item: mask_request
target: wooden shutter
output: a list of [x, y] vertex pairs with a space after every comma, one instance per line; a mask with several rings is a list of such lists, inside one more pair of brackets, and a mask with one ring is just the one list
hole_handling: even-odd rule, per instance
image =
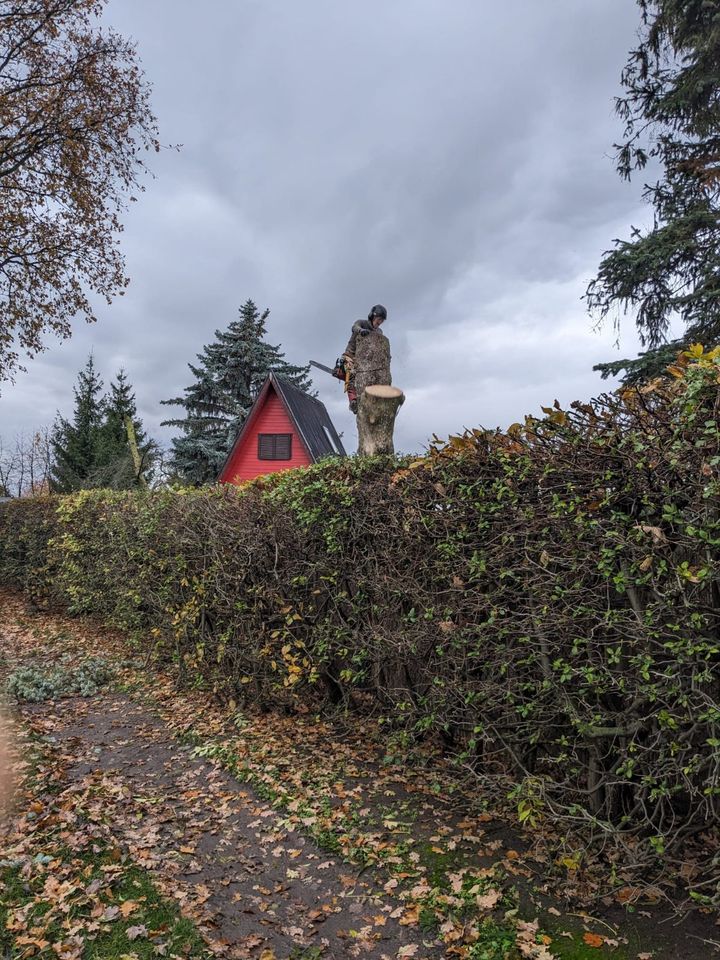
[[292, 455], [292, 434], [258, 434], [258, 459], [263, 460], [290, 460]]
[[275, 442], [275, 455], [274, 459], [281, 460], [291, 460], [291, 442], [292, 438], [290, 434], [279, 434], [274, 436]]

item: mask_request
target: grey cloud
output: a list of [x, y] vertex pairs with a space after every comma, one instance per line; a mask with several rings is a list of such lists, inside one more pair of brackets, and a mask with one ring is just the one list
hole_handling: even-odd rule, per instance
[[[640, 214], [638, 188], [621, 184], [608, 157], [620, 127], [611, 109], [620, 70], [634, 37], [639, 12], [628, 0], [556, 0], [552, 5], [520, 0], [492, 6], [472, 0], [350, 0], [212, 2], [199, 11], [191, 1], [111, 0], [106, 16], [119, 30], [136, 38], [155, 97], [164, 142], [184, 144], [152, 160], [157, 176], [128, 214], [123, 244], [133, 282], [126, 296], [101, 312], [101, 322], [32, 363], [29, 373], [0, 397], [0, 432], [5, 434], [72, 404], [71, 384], [91, 345], [107, 379], [121, 363], [127, 367], [149, 427], [155, 430], [169, 411], [158, 403], [187, 385], [187, 364], [248, 296], [271, 308], [270, 335], [294, 362], [333, 358], [346, 342], [348, 326], [377, 300], [389, 305], [396, 380], [409, 392], [398, 426], [399, 447], [418, 450], [429, 435], [480, 422], [509, 422], [567, 387], [586, 397], [601, 385], [589, 368], [611, 350], [611, 336], [594, 337], [579, 298], [602, 250]], [[352, 447], [353, 422], [333, 381], [317, 376], [317, 386]], [[502, 340], [512, 341], [517, 362], [503, 363]], [[538, 340], [554, 323], [563, 335]]]

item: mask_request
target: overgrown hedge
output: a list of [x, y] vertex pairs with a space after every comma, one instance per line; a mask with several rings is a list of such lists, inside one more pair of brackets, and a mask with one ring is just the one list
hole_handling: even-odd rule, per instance
[[161, 653], [173, 656], [184, 675], [228, 696], [268, 707], [324, 697], [383, 712], [406, 736], [441, 736], [476, 774], [512, 793], [522, 818], [532, 824], [549, 818], [621, 845], [629, 867], [673, 862], [697, 838], [705, 871], [688, 877], [701, 896], [715, 897], [711, 834], [717, 822], [720, 794], [719, 556], [720, 376], [717, 355], [696, 349], [673, 369], [674, 377], [562, 411], [556, 407], [505, 432], [472, 431], [412, 462], [352, 459], [289, 472], [245, 487], [142, 494], [86, 492], [63, 498], [12, 502], [0, 508], [0, 580], [45, 601], [137, 631]]

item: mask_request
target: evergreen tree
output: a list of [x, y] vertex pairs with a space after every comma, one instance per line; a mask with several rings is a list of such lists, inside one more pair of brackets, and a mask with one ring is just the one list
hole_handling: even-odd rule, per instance
[[103, 384], [95, 370], [94, 359], [91, 353], [84, 369], [80, 371], [74, 392], [75, 408], [71, 422], [58, 415], [51, 438], [53, 462], [51, 473], [53, 491], [61, 492], [100, 487], [128, 489], [139, 485], [141, 479], [137, 475], [128, 442], [125, 417], [129, 417], [134, 427], [142, 463], [149, 469], [156, 450], [154, 442], [147, 438], [137, 414], [135, 398], [124, 371], [119, 372], [107, 396], [102, 396]]
[[77, 383], [74, 389], [75, 407], [72, 422], [58, 415], [53, 430], [51, 441], [53, 460], [51, 479], [53, 489], [58, 492], [66, 492], [94, 486], [98, 436], [104, 413], [105, 404], [102, 395], [103, 384], [95, 369], [94, 359], [91, 353], [84, 369], [79, 372]]
[[[646, 231], [633, 228], [631, 240], [616, 240], [614, 248], [604, 254], [597, 276], [588, 287], [587, 298], [590, 309], [603, 319], [614, 308], [633, 311], [643, 346], [649, 349], [638, 358], [596, 365], [604, 377], [626, 370], [625, 382], [651, 376], [663, 369], [667, 358], [696, 340], [710, 347], [720, 340], [720, 0], [638, 0], [643, 20], [639, 46], [631, 53], [621, 79], [627, 94], [616, 101], [616, 112], [625, 121], [624, 142], [617, 146], [617, 170], [625, 180], [650, 162], [661, 169], [657, 182], [646, 185], [642, 196], [654, 209], [654, 225]], [[686, 323], [683, 335], [669, 345], [665, 341], [671, 320], [678, 315]]]
[[184, 396], [161, 402], [181, 406], [186, 410], [184, 418], [165, 421], [163, 425], [178, 426], [183, 432], [183, 436], [173, 439], [173, 464], [180, 477], [186, 482], [197, 484], [214, 482], [244, 421], [266, 378], [270, 372], [281, 374], [302, 390], [309, 391], [309, 366], [296, 366], [286, 362], [279, 346], [265, 342], [268, 309], [261, 313], [254, 302], [248, 299], [239, 310], [239, 316], [223, 331], [216, 330], [214, 343], [206, 345], [198, 356], [199, 364], [189, 366], [195, 380], [184, 392]]
[[129, 489], [141, 485], [141, 477], [138, 477], [128, 439], [127, 424], [128, 418], [132, 424], [142, 466], [142, 476], [147, 476], [156, 450], [155, 442], [148, 439], [138, 417], [135, 396], [122, 368], [116, 376], [115, 382], [111, 383], [109, 395], [105, 398], [103, 421], [98, 432], [94, 476], [94, 485], [116, 489]]

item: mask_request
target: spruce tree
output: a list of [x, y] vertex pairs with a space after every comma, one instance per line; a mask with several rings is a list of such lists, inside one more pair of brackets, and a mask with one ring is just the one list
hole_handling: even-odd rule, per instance
[[51, 484], [54, 491], [61, 492], [100, 487], [128, 489], [139, 485], [140, 479], [137, 475], [128, 443], [125, 418], [129, 417], [133, 424], [142, 461], [149, 469], [157, 446], [146, 435], [137, 414], [135, 398], [124, 370], [119, 372], [107, 396], [103, 396], [103, 384], [96, 371], [92, 353], [84, 369], [80, 371], [74, 391], [75, 405], [73, 416], [70, 422], [58, 414], [51, 438], [52, 457]]
[[[616, 240], [614, 248], [603, 255], [598, 274], [586, 291], [589, 309], [602, 319], [615, 309], [634, 312], [636, 325], [646, 351], [640, 358], [596, 365], [604, 377], [625, 370], [625, 383], [660, 373], [670, 355], [698, 340], [709, 347], [720, 341], [720, 0], [638, 0], [642, 19], [639, 47], [632, 51], [621, 79], [627, 94], [616, 101], [616, 111], [625, 123], [624, 142], [616, 145], [618, 173], [626, 180], [649, 163], [660, 170], [659, 180], [645, 186], [643, 197], [653, 207], [654, 223], [647, 231], [633, 228], [630, 240]], [[686, 329], [678, 339], [667, 344], [665, 336], [674, 317], [682, 319]]]
[[239, 316], [223, 331], [216, 330], [214, 342], [204, 347], [196, 365], [188, 364], [195, 381], [184, 390], [184, 396], [161, 402], [181, 406], [186, 410], [184, 418], [165, 421], [163, 425], [177, 426], [182, 430], [183, 436], [173, 439], [173, 465], [179, 476], [185, 482], [198, 485], [215, 481], [234, 441], [269, 373], [281, 374], [301, 390], [309, 391], [309, 366], [297, 366], [286, 362], [280, 346], [265, 342], [268, 308], [261, 313], [253, 300], [249, 299], [239, 308]]
[[94, 359], [91, 353], [83, 370], [79, 371], [77, 384], [74, 388], [75, 406], [72, 420], [68, 421], [59, 414], [54, 425], [51, 440], [53, 462], [51, 472], [51, 485], [55, 491], [64, 493], [93, 486], [97, 463], [98, 435], [103, 418], [105, 405], [102, 395], [103, 384], [95, 369]]
[[97, 440], [94, 485], [116, 489], [129, 489], [141, 485], [141, 478], [137, 474], [129, 444], [127, 430], [127, 419], [132, 423], [143, 469], [142, 476], [148, 475], [157, 446], [148, 438], [138, 417], [135, 396], [122, 368], [110, 386], [110, 392], [104, 402], [104, 417], [98, 433]]

